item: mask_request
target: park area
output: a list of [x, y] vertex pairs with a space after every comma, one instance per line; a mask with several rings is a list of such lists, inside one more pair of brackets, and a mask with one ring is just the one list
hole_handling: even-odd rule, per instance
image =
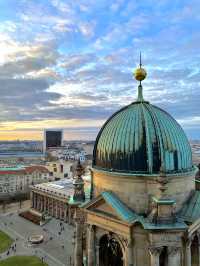
[[38, 258], [34, 256], [12, 256], [14, 257], [10, 257], [2, 261], [0, 261], [0, 266], [47, 266], [47, 264], [43, 262]]
[[0, 253], [2, 253], [6, 251], [11, 245], [13, 242], [13, 241], [8, 235], [1, 231], [0, 232]]

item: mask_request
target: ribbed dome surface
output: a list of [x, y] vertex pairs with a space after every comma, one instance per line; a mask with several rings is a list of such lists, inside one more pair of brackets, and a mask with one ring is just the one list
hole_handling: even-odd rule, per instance
[[117, 112], [104, 124], [97, 137], [94, 149], [93, 166], [95, 168], [111, 171], [149, 174], [154, 173], [159, 173], [161, 166], [168, 172], [178, 172], [192, 170], [192, 157], [190, 145], [184, 132], [178, 123], [165, 111], [144, 101], [137, 101], [123, 108]]

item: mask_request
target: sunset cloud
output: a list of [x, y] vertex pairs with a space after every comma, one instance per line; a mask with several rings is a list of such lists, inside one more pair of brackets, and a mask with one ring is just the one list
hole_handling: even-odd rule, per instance
[[12, 138], [18, 134], [19, 138], [30, 138], [31, 134], [36, 138], [42, 138], [42, 129], [48, 127], [60, 127], [65, 128], [68, 139], [73, 134], [72, 129], [76, 131], [75, 137], [94, 138], [103, 122], [114, 112], [121, 107], [135, 100], [137, 91], [137, 83], [133, 78], [132, 73], [138, 62], [138, 54], [142, 51], [143, 63], [148, 73], [147, 79], [143, 82], [145, 99], [167, 111], [175, 117], [183, 127], [190, 138], [200, 138], [199, 106], [200, 90], [199, 41], [200, 7], [197, 0], [187, 1], [161, 1], [147, 0], [142, 2], [118, 0], [117, 1], [91, 0], [85, 1], [81, 0], [73, 1], [54, 0], [34, 1], [20, 1], [12, 0], [14, 8], [10, 8], [8, 1], [0, 1], [0, 113], [0, 139], [10, 134]]

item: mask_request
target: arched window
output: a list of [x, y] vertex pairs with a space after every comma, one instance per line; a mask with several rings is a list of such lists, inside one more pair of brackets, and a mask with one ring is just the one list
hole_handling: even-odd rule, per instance
[[123, 255], [121, 247], [118, 241], [111, 235], [105, 235], [101, 237], [99, 244], [99, 249], [100, 247], [99, 254], [99, 265], [102, 266], [123, 266]]

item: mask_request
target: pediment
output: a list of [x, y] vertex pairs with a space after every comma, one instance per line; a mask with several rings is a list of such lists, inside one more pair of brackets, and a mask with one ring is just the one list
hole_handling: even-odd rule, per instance
[[111, 192], [104, 192], [96, 198], [91, 201], [84, 207], [86, 211], [88, 211], [91, 213], [103, 215], [103, 216], [116, 219], [121, 221], [130, 223], [134, 220], [135, 216], [134, 212], [131, 211], [116, 195]]
[[101, 203], [96, 206], [93, 206], [92, 210], [93, 212], [98, 213], [104, 215], [108, 217], [114, 218], [120, 220], [121, 220], [120, 218], [114, 209], [106, 202], [104, 201], [106, 200], [102, 200], [102, 201], [98, 203]]

